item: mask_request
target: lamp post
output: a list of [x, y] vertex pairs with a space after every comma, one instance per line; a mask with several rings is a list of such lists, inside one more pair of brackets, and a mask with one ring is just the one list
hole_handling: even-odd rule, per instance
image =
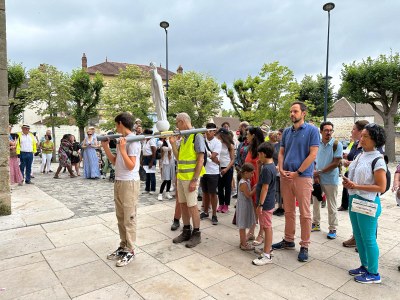
[[328, 73], [329, 51], [329, 45], [330, 25], [330, 11], [335, 8], [335, 4], [331, 2], [330, 2], [323, 5], [323, 10], [328, 12], [328, 25], [327, 42], [327, 46], [326, 65], [325, 86], [324, 103], [324, 121], [326, 121], [327, 117], [327, 109], [328, 103], [327, 105], [328, 91], [328, 82], [329, 78]]
[[168, 33], [167, 28], [169, 27], [169, 23], [167, 21], [164, 21], [160, 22], [160, 27], [164, 29], [165, 30], [166, 38], [166, 86], [165, 84], [166, 88], [166, 112], [168, 116], [168, 90], [169, 86], [168, 79]]

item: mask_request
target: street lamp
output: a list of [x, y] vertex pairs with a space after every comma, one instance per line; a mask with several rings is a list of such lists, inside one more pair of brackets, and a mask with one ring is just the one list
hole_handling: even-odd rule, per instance
[[168, 90], [169, 86], [168, 79], [168, 33], [167, 28], [169, 27], [169, 23], [167, 21], [164, 21], [160, 22], [160, 27], [164, 29], [165, 30], [166, 38], [166, 93], [166, 112], [168, 116]]
[[328, 74], [329, 51], [329, 44], [330, 24], [330, 11], [335, 8], [335, 4], [331, 2], [330, 2], [323, 5], [323, 10], [328, 12], [328, 24], [327, 43], [327, 48], [326, 63], [326, 67], [325, 86], [324, 105], [324, 121], [326, 121], [327, 117], [327, 112], [328, 84], [329, 77]]

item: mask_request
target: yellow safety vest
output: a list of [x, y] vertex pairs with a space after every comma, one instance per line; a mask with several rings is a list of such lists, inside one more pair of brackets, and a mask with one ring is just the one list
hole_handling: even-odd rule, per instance
[[[22, 134], [22, 132], [19, 132], [17, 133], [18, 137], [16, 144], [16, 154], [18, 155], [20, 154], [21, 144], [20, 146], [20, 141]], [[32, 147], [34, 155], [37, 151], [36, 140], [35, 136], [31, 133], [29, 131], [29, 134], [32, 140]]]
[[[179, 150], [178, 158], [177, 175], [177, 179], [182, 180], [192, 180], [194, 176], [195, 169], [197, 160], [197, 153], [195, 152], [194, 143], [195, 134], [191, 134], [186, 140], [182, 139]], [[205, 169], [203, 165], [199, 176], [200, 178], [205, 173]]]

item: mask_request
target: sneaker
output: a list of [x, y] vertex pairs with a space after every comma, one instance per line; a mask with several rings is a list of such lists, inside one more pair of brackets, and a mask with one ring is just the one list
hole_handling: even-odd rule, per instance
[[209, 216], [209, 214], [205, 212], [202, 212], [200, 215], [200, 219], [202, 220], [208, 218]]
[[345, 247], [356, 247], [356, 242], [354, 236], [351, 237], [351, 238], [343, 242], [342, 245]]
[[272, 259], [267, 257], [263, 252], [259, 257], [253, 260], [252, 263], [253, 265], [262, 266], [267, 264], [272, 263]]
[[102, 179], [106, 179], [106, 175], [102, 175], [101, 177]]
[[364, 274], [368, 272], [366, 268], [363, 266], [358, 267], [360, 268], [353, 269], [348, 271], [349, 275], [354, 276], [356, 276]]
[[31, 181], [27, 181], [24, 183], [29, 184], [35, 184]]
[[189, 241], [189, 240], [191, 237], [191, 229], [189, 228], [190, 229], [183, 228], [183, 230], [181, 234], [173, 239], [173, 243], [178, 244], [176, 243], [181, 243], [185, 241]]
[[217, 212], [222, 212], [223, 205], [219, 205], [217, 209]]
[[[254, 250], [254, 253], [260, 255], [264, 253], [264, 251], [263, 247], [259, 248], [255, 248]], [[272, 249], [271, 248], [269, 255], [270, 253], [270, 257], [273, 257], [274, 255], [274, 253]]]
[[175, 219], [174, 220], [171, 226], [171, 231], [175, 231], [180, 227], [180, 223], [179, 220]]
[[229, 206], [227, 205], [223, 205], [221, 212], [223, 213], [227, 213], [229, 209]]
[[285, 212], [283, 208], [279, 208], [275, 211], [274, 212], [276, 216], [283, 216]]
[[328, 232], [327, 237], [329, 239], [336, 239], [337, 236], [336, 231], [337, 230], [329, 230], [329, 234]]
[[150, 195], [154, 195], [156, 193], [154, 191], [150, 191], [149, 193]]
[[320, 231], [320, 226], [321, 225], [312, 223], [312, 225], [311, 232], [315, 232]]
[[166, 198], [169, 200], [173, 198], [170, 193], [171, 192], [166, 192]]
[[127, 251], [125, 252], [124, 252], [120, 259], [117, 261], [116, 265], [117, 267], [121, 267], [125, 266], [130, 263], [133, 259], [135, 255], [134, 256], [134, 252]]
[[211, 223], [212, 221], [212, 225], [218, 225], [218, 221], [217, 216], [212, 216]]
[[157, 197], [158, 201], [162, 201], [163, 199], [163, 194], [161, 193], [157, 195], [159, 196]]
[[301, 246], [300, 251], [298, 255], [298, 261], [303, 262], [307, 262], [308, 260], [308, 248], [302, 247]]
[[282, 249], [294, 250], [295, 248], [295, 243], [293, 242], [289, 242], [284, 240], [284, 239], [280, 242], [276, 243], [272, 245], [272, 249], [277, 250], [284, 250]]
[[124, 248], [120, 247], [118, 247], [118, 249], [113, 252], [108, 254], [107, 257], [107, 259], [111, 260], [118, 259], [124, 254]]
[[375, 274], [373, 274], [368, 272], [361, 275], [355, 276], [354, 279], [357, 282], [367, 284], [374, 284], [381, 283], [381, 279], [379, 273]]
[[195, 231], [197, 232], [193, 232], [190, 238], [186, 244], [185, 246], [188, 248], [192, 248], [196, 246], [200, 243], [201, 243], [201, 235], [200, 231]]

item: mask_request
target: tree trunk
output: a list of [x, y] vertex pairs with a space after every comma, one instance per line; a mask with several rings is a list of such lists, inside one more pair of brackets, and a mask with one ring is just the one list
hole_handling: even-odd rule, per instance
[[80, 143], [82, 143], [83, 139], [84, 141], [85, 135], [84, 127], [78, 127], [79, 129], [79, 135]]
[[396, 150], [395, 143], [395, 127], [394, 120], [396, 115], [395, 114], [393, 115], [389, 114], [384, 116], [384, 126], [386, 134], [385, 154], [387, 155], [390, 162], [395, 162], [395, 148]]
[[8, 84], [7, 61], [6, 29], [5, 0], [0, 0], [0, 215], [10, 215], [11, 213], [10, 175], [9, 170], [9, 150], [8, 127], [9, 118], [8, 111]]

